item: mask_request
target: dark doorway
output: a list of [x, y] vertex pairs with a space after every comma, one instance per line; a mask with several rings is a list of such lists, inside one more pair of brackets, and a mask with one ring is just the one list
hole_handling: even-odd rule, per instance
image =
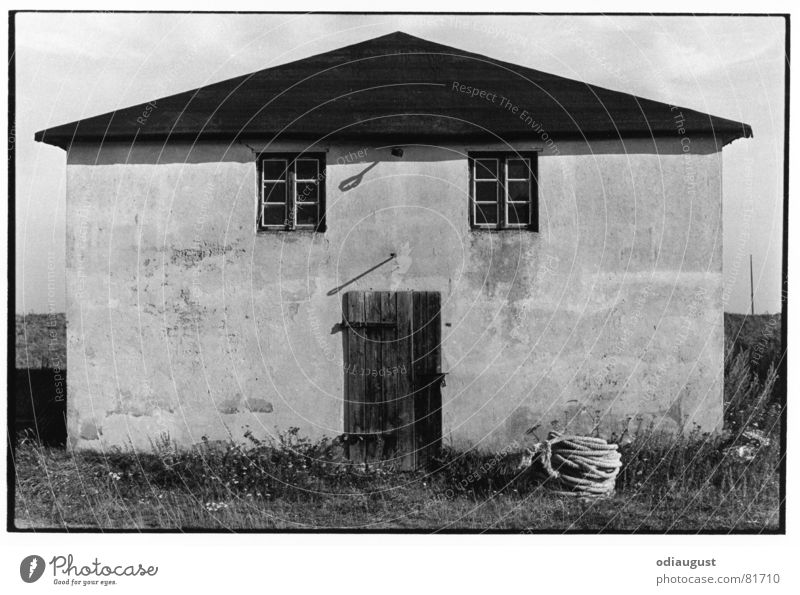
[[439, 292], [407, 292], [351, 291], [343, 295], [344, 359], [344, 427], [349, 439], [350, 459], [357, 462], [395, 460], [403, 470], [424, 467], [441, 446], [442, 423], [441, 412], [441, 301]]

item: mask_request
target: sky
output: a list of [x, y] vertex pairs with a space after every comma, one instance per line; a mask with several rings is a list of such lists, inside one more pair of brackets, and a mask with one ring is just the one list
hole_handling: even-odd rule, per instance
[[784, 19], [775, 17], [530, 16], [346, 15], [73, 14], [17, 14], [16, 19], [16, 120], [12, 139], [16, 152], [16, 312], [63, 312], [65, 300], [64, 273], [65, 227], [65, 151], [33, 141], [35, 131], [133, 105], [398, 31], [517, 64], [750, 124], [755, 138], [736, 140], [723, 150], [723, 262], [725, 311], [745, 312], [750, 310], [749, 254], [753, 256], [755, 313], [780, 312], [783, 170], [785, 31]]

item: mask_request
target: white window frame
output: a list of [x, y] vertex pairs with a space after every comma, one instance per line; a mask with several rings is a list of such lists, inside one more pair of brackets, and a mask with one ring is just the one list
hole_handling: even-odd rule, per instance
[[[319, 167], [319, 159], [315, 158], [303, 158], [299, 157], [293, 161], [294, 167], [291, 168], [290, 174], [293, 180], [293, 196], [291, 213], [292, 215], [292, 225], [293, 229], [316, 229], [317, 224], [297, 224], [297, 206], [299, 202], [306, 206], [312, 204], [316, 206], [315, 219], [318, 223], [320, 219], [319, 205], [321, 196], [319, 187], [321, 183]], [[313, 183], [317, 185], [317, 197], [315, 201], [299, 201], [297, 188], [299, 183]], [[316, 173], [314, 178], [304, 178], [298, 179], [297, 174], [297, 163], [307, 161], [315, 164]]]
[[[504, 220], [502, 224], [505, 228], [514, 229], [526, 229], [530, 227], [533, 207], [532, 195], [533, 183], [532, 176], [531, 161], [529, 157], [507, 156], [503, 161], [505, 182], [502, 186], [505, 192], [504, 209]], [[527, 204], [528, 208], [528, 220], [524, 223], [509, 223], [508, 212], [508, 204]], [[528, 186], [528, 195], [526, 201], [512, 201], [510, 198], [509, 186], [511, 182], [526, 182]], [[529, 173], [528, 177], [524, 178], [509, 178], [508, 171], [508, 161], [523, 161]]]
[[[473, 172], [472, 179], [473, 183], [472, 194], [472, 216], [473, 226], [477, 228], [488, 229], [495, 229], [498, 227], [500, 215], [500, 201], [499, 188], [502, 184], [500, 178], [500, 159], [491, 157], [475, 157], [473, 161]], [[490, 224], [485, 223], [479, 224], [477, 216], [478, 208], [478, 204], [491, 204], [495, 205], [497, 222]], [[496, 187], [495, 201], [477, 201], [477, 187], [479, 182], [493, 182]], [[478, 161], [495, 161], [497, 176], [494, 180], [488, 178], [482, 179], [478, 179], [477, 174], [478, 169], [477, 164]]]
[[[304, 231], [325, 232], [324, 220], [325, 165], [325, 156], [320, 153], [296, 154], [286, 153], [264, 154], [258, 156], [260, 172], [260, 188], [258, 188], [257, 232], [294, 231]], [[266, 201], [265, 187], [266, 183], [283, 184], [284, 189], [282, 222], [278, 223], [266, 223], [267, 209], [277, 209], [279, 203]], [[314, 206], [315, 223], [298, 224], [298, 203]], [[298, 201], [298, 184], [316, 184], [316, 200]], [[297, 178], [297, 165], [312, 161], [315, 165], [315, 174], [313, 178]], [[280, 163], [285, 176], [281, 179], [267, 178], [266, 163]]]
[[[538, 190], [537, 170], [538, 151], [513, 152], [505, 151], [477, 151], [469, 153], [471, 186], [470, 197], [470, 220], [471, 229], [478, 230], [500, 231], [505, 230], [523, 230], [538, 231], [538, 202], [537, 198]], [[492, 182], [496, 183], [497, 191], [497, 202], [477, 201], [477, 190], [479, 182]], [[478, 205], [496, 204], [498, 211], [497, 222], [493, 224], [489, 223], [478, 223]], [[509, 205], [516, 205], [528, 204], [528, 215], [526, 223], [509, 223]], [[510, 182], [526, 182], [528, 186], [527, 202], [516, 200], [512, 202], [509, 190]], [[494, 161], [497, 173], [497, 179], [485, 178], [478, 178], [479, 162]], [[524, 178], [519, 177], [509, 178], [509, 161], [521, 161], [527, 169], [528, 177]]]
[[[278, 162], [283, 163], [283, 169], [287, 178], [289, 177], [288, 166], [288, 159], [281, 157], [261, 157], [261, 186], [259, 192], [259, 199], [261, 204], [260, 211], [260, 218], [258, 225], [260, 229], [269, 230], [282, 230], [287, 228], [287, 211], [289, 203], [288, 194], [288, 179], [267, 179], [264, 164], [268, 162]], [[283, 209], [283, 223], [279, 224], [265, 224], [266, 219], [265, 215], [268, 203], [264, 194], [265, 183], [281, 183], [284, 187], [284, 199], [282, 203]], [[277, 203], [272, 203], [276, 206], [272, 208], [277, 208]]]

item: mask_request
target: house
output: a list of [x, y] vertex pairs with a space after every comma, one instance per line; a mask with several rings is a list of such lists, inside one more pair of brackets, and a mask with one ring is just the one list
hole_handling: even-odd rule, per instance
[[399, 32], [315, 56], [39, 132], [36, 139], [67, 151], [68, 439], [72, 449], [131, 445], [143, 449], [164, 435], [185, 447], [204, 440], [271, 436], [294, 427], [310, 439], [347, 434], [355, 457], [397, 457], [408, 467], [423, 465], [440, 443], [498, 449], [522, 440], [527, 429], [558, 427], [610, 437], [650, 426], [672, 432], [721, 428], [723, 375], [722, 152], [724, 145], [753, 133], [745, 124], [518, 66]]

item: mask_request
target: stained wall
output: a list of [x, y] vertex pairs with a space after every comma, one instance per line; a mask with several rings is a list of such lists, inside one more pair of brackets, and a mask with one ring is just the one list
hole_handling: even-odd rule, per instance
[[448, 373], [443, 395], [443, 435], [455, 445], [497, 448], [524, 437], [524, 431], [539, 424], [539, 435], [554, 427], [590, 432], [597, 425], [604, 436], [650, 427], [674, 431], [721, 428], [723, 364], [721, 158], [708, 139], [674, 139], [514, 144], [516, 150], [539, 150], [540, 231], [473, 232], [468, 225], [469, 173], [467, 151], [510, 148], [505, 145], [405, 146], [402, 159], [391, 155], [389, 146], [270, 144], [273, 151], [326, 150], [327, 232], [256, 233], [256, 154], [265, 144], [75, 144], [67, 155], [68, 432], [72, 448], [131, 444], [141, 449], [166, 436], [182, 445], [231, 437], [239, 441], [248, 430], [263, 438], [294, 426], [311, 439], [343, 433], [343, 386], [340, 287], [395, 253], [397, 257], [351, 284], [346, 289], [439, 291], [442, 295], [443, 370]]

